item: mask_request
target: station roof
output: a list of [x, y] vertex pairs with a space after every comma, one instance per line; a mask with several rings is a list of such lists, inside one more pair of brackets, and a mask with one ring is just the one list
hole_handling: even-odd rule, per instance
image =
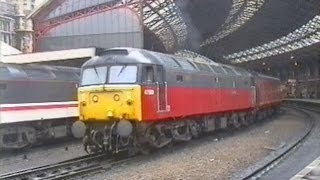
[[28, 14], [26, 18], [29, 19], [35, 17], [40, 11], [44, 9], [49, 5], [50, 5], [52, 1], [55, 1], [53, 0], [44, 0], [41, 4], [36, 7], [30, 14]]
[[[265, 45], [268, 49], [273, 48], [275, 41], [276, 45], [297, 29], [303, 27], [319, 13], [320, 0], [309, 0], [307, 1], [299, 0], [203, 0], [199, 1], [191, 0], [145, 0], [146, 3], [142, 7], [145, 26], [159, 36], [162, 42], [168, 47], [177, 46], [183, 46], [187, 30], [187, 38], [185, 48], [200, 52], [202, 54], [216, 60], [224, 60], [229, 63], [235, 58], [225, 58], [233, 55], [236, 57], [248, 53], [253, 53], [261, 47]], [[36, 17], [44, 11], [52, 10], [54, 7], [49, 8], [51, 4], [59, 4], [54, 0], [47, 0], [40, 6], [33, 11], [28, 17]], [[289, 47], [285, 49], [275, 49], [271, 57], [273, 58], [273, 54], [282, 54], [281, 51], [293, 53], [294, 48]], [[246, 58], [255, 61], [271, 53], [267, 53], [251, 58]], [[126, 0], [127, 3], [138, 2], [138, 0]], [[303, 42], [297, 44], [309, 44], [309, 42]], [[298, 42], [292, 41], [295, 47]], [[177, 5], [178, 9], [174, 8]]]
[[[222, 60], [223, 56], [234, 55], [234, 53], [239, 53], [243, 52], [247, 53], [246, 50], [255, 50], [253, 48], [265, 45], [268, 46], [273, 47], [271, 43], [281, 41], [288, 35], [310, 23], [319, 13], [320, 1], [316, 0], [303, 1], [299, 0], [260, 0], [263, 4], [258, 10], [254, 9], [249, 11], [251, 14], [252, 10], [255, 13], [247, 17], [243, 15], [245, 11], [240, 9], [238, 16], [242, 19], [243, 23], [236, 23], [231, 21], [231, 25], [235, 23], [236, 30], [231, 29], [233, 32], [222, 38], [218, 39], [212, 43], [207, 43], [202, 48], [202, 54], [211, 57], [216, 57]], [[226, 62], [230, 61], [230, 58], [225, 58]], [[259, 60], [261, 58], [252, 58], [255, 60]], [[242, 0], [238, 2], [246, 2], [246, 0]], [[225, 33], [229, 33], [228, 29]], [[294, 45], [295, 42], [291, 43]]]
[[[114, 8], [122, 8], [125, 6], [129, 7], [141, 15], [144, 26], [151, 32], [158, 37], [167, 51], [173, 51], [177, 48], [183, 46], [187, 35], [187, 28], [184, 21], [181, 16], [181, 12], [175, 3], [177, 0], [129, 0], [123, 1], [119, 0], [99, 1], [90, 1], [90, 3], [86, 3], [87, 0], [82, 0], [82, 7], [73, 7], [71, 1], [65, 0], [61, 0], [57, 1], [53, 0], [48, 0], [36, 8], [27, 18], [32, 18], [34, 21], [35, 34], [39, 34], [44, 35], [50, 29], [58, 25], [95, 13], [103, 11], [107, 11]], [[60, 12], [59, 9], [68, 9], [68, 12]]]

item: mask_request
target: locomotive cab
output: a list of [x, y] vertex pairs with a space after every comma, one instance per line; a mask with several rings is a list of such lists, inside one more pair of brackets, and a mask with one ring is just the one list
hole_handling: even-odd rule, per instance
[[166, 84], [164, 81], [163, 69], [160, 65], [140, 64], [123, 64], [119, 65], [107, 64], [106, 65], [97, 67], [89, 67], [84, 69], [82, 75], [81, 86], [78, 91], [80, 106], [80, 120], [85, 121], [83, 122], [90, 121], [103, 122], [108, 121], [125, 119], [135, 121], [141, 121], [142, 119], [141, 104], [142, 96], [153, 96], [159, 93], [159, 97], [153, 99], [158, 101], [158, 111], [162, 111], [166, 110], [166, 96], [165, 92], [166, 88]]
[[80, 111], [80, 120], [84, 122], [102, 122], [125, 119], [132, 121], [141, 121], [143, 117], [141, 110], [142, 106], [141, 100], [148, 99], [153, 103], [157, 105], [153, 111], [157, 111], [159, 112], [167, 110], [167, 85], [165, 79], [165, 74], [163, 66], [159, 63], [152, 62], [146, 58], [147, 54], [143, 54], [143, 51], [138, 54], [130, 53], [126, 50], [117, 49], [107, 51], [105, 55], [93, 58], [83, 65], [81, 79], [80, 87], [78, 91]]
[[144, 119], [146, 112], [142, 112], [142, 109], [148, 109], [153, 112], [161, 113], [167, 109], [167, 85], [165, 81], [165, 75], [163, 65], [148, 61], [142, 54], [135, 54], [124, 51], [119, 54], [118, 50], [110, 50], [107, 54], [102, 56], [93, 58], [83, 65], [82, 70], [80, 86], [78, 89], [78, 95], [80, 115], [80, 122], [74, 123], [73, 134], [77, 137], [84, 136], [96, 142], [87, 142], [90, 144], [102, 144], [109, 145], [114, 143], [102, 138], [107, 134], [110, 133], [121, 138], [126, 138], [130, 137], [135, 126]]
[[129, 119], [139, 121], [141, 120], [140, 103], [140, 99], [141, 89], [138, 82], [138, 76], [140, 68], [138, 64], [110, 64], [108, 63], [102, 66], [93, 66], [84, 68], [82, 76], [81, 85], [79, 89], [80, 112], [80, 119], [83, 121], [90, 121], [103, 122], [116, 119]]

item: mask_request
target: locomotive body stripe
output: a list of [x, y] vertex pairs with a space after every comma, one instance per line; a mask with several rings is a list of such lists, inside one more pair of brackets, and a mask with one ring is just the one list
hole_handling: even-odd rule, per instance
[[0, 111], [13, 111], [25, 110], [29, 110], [48, 109], [64, 108], [73, 107], [78, 107], [78, 102], [76, 101], [72, 101], [68, 102], [55, 102], [37, 103], [29, 103], [11, 104], [0, 104]]
[[0, 124], [5, 124], [23, 122], [33, 121], [55, 119], [63, 118], [78, 117], [79, 115], [78, 104], [75, 100], [70, 102], [58, 102], [36, 103], [13, 104], [0, 104]]

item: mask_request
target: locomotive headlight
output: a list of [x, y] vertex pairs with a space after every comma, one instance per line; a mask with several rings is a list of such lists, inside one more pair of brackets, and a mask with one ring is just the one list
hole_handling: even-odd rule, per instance
[[119, 101], [120, 100], [120, 96], [117, 94], [116, 93], [113, 97], [114, 101]]
[[99, 97], [95, 95], [92, 97], [92, 101], [96, 103], [99, 101]]
[[85, 107], [87, 105], [86, 101], [82, 101], [80, 104], [81, 106]]
[[132, 99], [128, 99], [127, 101], [127, 105], [131, 106], [133, 104], [133, 100]]

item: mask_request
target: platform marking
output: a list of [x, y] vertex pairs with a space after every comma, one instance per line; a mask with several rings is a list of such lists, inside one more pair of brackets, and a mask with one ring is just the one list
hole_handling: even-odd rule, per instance
[[319, 167], [320, 167], [320, 157], [319, 157], [303, 169], [297, 174], [290, 179], [291, 180], [298, 180], [305, 179], [304, 177], [314, 169], [314, 168]]

